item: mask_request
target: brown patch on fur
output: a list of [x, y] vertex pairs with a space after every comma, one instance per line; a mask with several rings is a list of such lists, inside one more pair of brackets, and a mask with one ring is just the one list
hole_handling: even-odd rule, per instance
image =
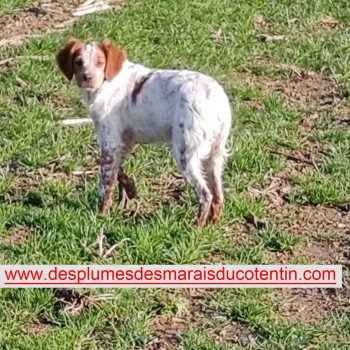
[[147, 75], [143, 77], [135, 83], [134, 90], [133, 88], [132, 95], [132, 103], [135, 104], [136, 102], [137, 95], [139, 94], [143, 87], [143, 86], [151, 76], [152, 74], [152, 72]]
[[101, 165], [108, 164], [112, 164], [113, 160], [113, 158], [106, 150], [102, 150], [101, 153], [101, 162], [100, 160]]
[[200, 230], [206, 226], [208, 217], [210, 212], [211, 206], [211, 202], [208, 201], [199, 205], [199, 210], [197, 220], [197, 225]]
[[57, 54], [56, 59], [59, 66], [64, 75], [70, 80], [73, 78], [74, 73], [74, 69], [73, 60], [76, 53], [83, 47], [84, 43], [82, 42], [78, 39], [73, 38], [69, 40], [69, 41], [61, 51]]
[[105, 63], [105, 59], [106, 59], [104, 52], [98, 47], [98, 48], [95, 59], [95, 64], [97, 68], [100, 65]]
[[98, 46], [103, 52], [105, 56], [106, 60], [105, 73], [105, 80], [110, 81], [119, 73], [126, 58], [126, 53], [122, 50], [121, 50], [108, 41], [104, 41], [100, 43], [99, 42]]
[[211, 224], [217, 224], [219, 221], [221, 214], [223, 206], [223, 202], [218, 200], [213, 199], [213, 201], [212, 201], [209, 215], [208, 220]]
[[[108, 185], [110, 186], [106, 186], [106, 192], [99, 204], [99, 211], [101, 214], [105, 214], [110, 208], [113, 204], [113, 198], [112, 198], [114, 190], [114, 185]], [[113, 190], [112, 188], [113, 186]]]
[[204, 83], [200, 83], [201, 88], [202, 88], [205, 93], [207, 99], [209, 99], [210, 98], [211, 90], [208, 84]]
[[128, 128], [124, 130], [122, 134], [122, 140], [124, 144], [126, 149], [129, 149], [133, 147], [135, 143], [135, 136], [134, 131], [130, 128]]
[[[137, 193], [134, 180], [127, 175], [120, 166], [118, 173], [117, 179], [119, 183], [119, 207], [125, 209], [127, 206], [127, 200], [135, 198]], [[127, 159], [133, 148], [135, 144], [135, 136], [133, 131], [131, 128], [127, 128], [122, 134], [123, 146], [122, 156], [123, 156], [122, 162]]]

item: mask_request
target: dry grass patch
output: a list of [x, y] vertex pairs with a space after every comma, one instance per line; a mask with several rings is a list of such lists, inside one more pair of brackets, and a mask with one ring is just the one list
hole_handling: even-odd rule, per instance
[[349, 309], [346, 299], [346, 295], [345, 291], [340, 291], [328, 289], [284, 289], [274, 292], [271, 296], [272, 300], [276, 301], [276, 312], [286, 319], [305, 324], [315, 324], [321, 321], [328, 319], [331, 313], [341, 311], [345, 311]]
[[29, 238], [33, 232], [33, 229], [27, 226], [21, 225], [20, 225], [13, 228], [10, 235], [6, 236], [1, 239], [1, 244], [6, 245], [11, 245], [22, 244], [29, 239]]

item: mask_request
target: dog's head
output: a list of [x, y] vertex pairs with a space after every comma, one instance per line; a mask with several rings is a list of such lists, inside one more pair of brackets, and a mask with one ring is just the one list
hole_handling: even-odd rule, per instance
[[77, 39], [71, 39], [57, 55], [57, 62], [64, 75], [70, 80], [74, 77], [78, 87], [93, 91], [99, 89], [105, 80], [110, 81], [118, 74], [126, 58], [125, 52], [121, 50], [108, 41], [104, 41], [99, 43], [85, 43]]

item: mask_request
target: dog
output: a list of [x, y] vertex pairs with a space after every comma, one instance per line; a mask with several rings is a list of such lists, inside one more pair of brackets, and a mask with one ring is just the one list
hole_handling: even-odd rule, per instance
[[198, 72], [186, 70], [173, 70], [151, 69], [128, 60], [125, 52], [107, 40], [100, 42], [84, 42], [78, 39], [71, 39], [59, 52], [56, 57], [59, 68], [69, 80], [73, 79], [80, 90], [96, 129], [101, 153], [101, 172], [99, 188], [99, 212], [104, 213], [112, 206], [114, 188], [117, 181], [130, 199], [136, 195], [135, 185], [132, 179], [125, 174], [122, 167], [136, 144], [165, 143], [170, 144], [179, 170], [186, 181], [194, 189], [199, 205], [197, 223], [199, 229], [210, 223], [218, 223], [223, 207], [224, 199], [222, 180], [222, 174], [227, 154], [226, 145], [230, 134], [232, 115], [229, 99], [224, 90], [213, 78]]

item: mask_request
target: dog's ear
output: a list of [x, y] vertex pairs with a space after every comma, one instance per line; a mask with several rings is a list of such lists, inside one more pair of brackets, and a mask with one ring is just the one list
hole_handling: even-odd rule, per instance
[[68, 42], [62, 50], [58, 53], [56, 57], [58, 65], [65, 76], [70, 80], [73, 78], [74, 72], [73, 58], [76, 51], [80, 49], [84, 44], [83, 42], [78, 39], [73, 38], [68, 41]]
[[126, 58], [126, 53], [122, 50], [113, 45], [110, 41], [106, 40], [102, 41], [104, 42], [99, 43], [99, 47], [103, 52], [105, 56], [106, 60], [105, 73], [105, 80], [110, 81], [114, 78], [121, 69], [122, 66]]

